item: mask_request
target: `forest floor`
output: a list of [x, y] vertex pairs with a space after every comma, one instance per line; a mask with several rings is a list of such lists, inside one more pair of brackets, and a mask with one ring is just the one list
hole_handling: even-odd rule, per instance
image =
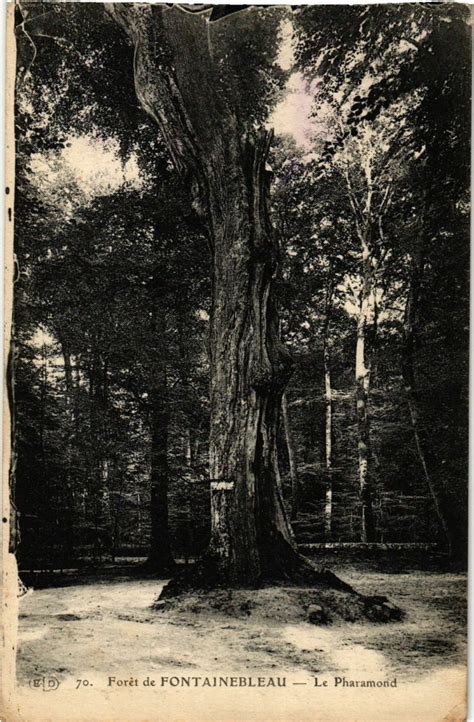
[[387, 573], [342, 564], [332, 569], [363, 594], [383, 594], [405, 611], [404, 621], [389, 624], [339, 623], [327, 626], [310, 626], [300, 602], [301, 590], [285, 587], [271, 587], [256, 591], [216, 592], [205, 597], [191, 593], [172, 608], [157, 612], [151, 608], [165, 582], [157, 580], [121, 577], [117, 579], [100, 578], [95, 581], [57, 588], [35, 589], [20, 600], [17, 674], [20, 684], [39, 674], [54, 674], [59, 679], [93, 673], [117, 674], [133, 667], [134, 673], [180, 673], [203, 670], [210, 674], [222, 673], [223, 668], [249, 674], [255, 669], [261, 674], [275, 674], [274, 669], [315, 674], [323, 672], [368, 674], [374, 672], [408, 678], [434, 669], [464, 663], [466, 655], [466, 577], [464, 573], [415, 572]]
[[[189, 594], [161, 610], [152, 609], [165, 581], [137, 575], [137, 571], [69, 579], [63, 586], [34, 589], [20, 599], [17, 666], [18, 692], [23, 711], [19, 719], [64, 722], [64, 708], [69, 722], [83, 720], [84, 704], [90, 703], [88, 720], [100, 714], [117, 722], [156, 719], [157, 710], [167, 709], [166, 720], [241, 722], [249, 720], [261, 722], [352, 722], [356, 719], [396, 722], [405, 719], [427, 722], [464, 719], [464, 694], [466, 654], [466, 575], [458, 571], [421, 571], [417, 569], [383, 572], [371, 565], [334, 563], [331, 569], [364, 594], [383, 594], [405, 611], [404, 621], [391, 623], [337, 622], [323, 627], [308, 624], [302, 602], [308, 590], [291, 587], [271, 587], [258, 590], [221, 591], [205, 594]], [[214, 689], [209, 697], [207, 689], [182, 689], [162, 679], [232, 675], [256, 678], [286, 677], [286, 690]], [[337, 674], [348, 679], [397, 680], [395, 689], [333, 689]], [[60, 689], [52, 696], [30, 688], [33, 680], [57, 679]], [[137, 679], [138, 690], [117, 686], [116, 680]], [[155, 679], [164, 689], [143, 689], [145, 679]], [[315, 688], [315, 678], [328, 685], [328, 692]], [[429, 702], [440, 716], [427, 712]], [[179, 698], [177, 717], [171, 716]]]

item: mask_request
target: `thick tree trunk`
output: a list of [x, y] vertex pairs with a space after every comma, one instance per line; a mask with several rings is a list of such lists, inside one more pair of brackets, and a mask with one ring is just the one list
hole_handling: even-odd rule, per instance
[[208, 21], [173, 8], [114, 4], [109, 10], [135, 40], [135, 81], [139, 101], [158, 123], [177, 169], [192, 179], [195, 208], [207, 225], [212, 255], [213, 296], [210, 329], [210, 389], [211, 421], [209, 454], [211, 485], [211, 540], [206, 560], [218, 578], [230, 583], [255, 584], [265, 576], [284, 575], [296, 561], [300, 561], [285, 512], [277, 479], [277, 433], [282, 394], [292, 370], [291, 360], [282, 347], [277, 335], [277, 318], [272, 295], [277, 263], [277, 249], [267, 212], [268, 185], [265, 168], [271, 137], [264, 129], [258, 132], [237, 119], [238, 106], [220, 90], [220, 50], [210, 45]]
[[291, 487], [291, 520], [297, 519], [299, 508], [299, 482], [294, 441], [289, 418], [287, 396], [284, 392], [282, 399], [282, 417], [288, 457], [290, 477]]
[[[210, 452], [212, 529], [210, 552], [221, 574], [233, 582], [256, 582], [263, 576], [284, 574], [289, 564], [297, 555], [278, 484], [276, 439], [283, 391], [292, 370], [291, 361], [281, 345], [277, 331], [277, 317], [272, 296], [273, 281], [276, 268], [276, 248], [267, 214], [266, 201], [267, 190], [264, 167], [270, 138], [263, 130], [257, 139], [247, 137], [242, 144], [236, 127], [227, 144], [225, 155], [218, 163], [220, 170], [219, 177], [212, 178], [211, 207], [214, 272], [213, 304], [211, 324], [211, 419]], [[233, 173], [222, 188], [222, 171], [233, 167]], [[222, 216], [222, 208], [227, 208], [226, 217]]]
[[413, 256], [410, 282], [405, 309], [403, 328], [401, 364], [403, 380], [415, 444], [420, 464], [427, 487], [431, 496], [438, 519], [441, 531], [445, 539], [450, 553], [452, 548], [452, 539], [449, 527], [444, 511], [445, 506], [441, 490], [430, 472], [424, 443], [420, 426], [420, 416], [415, 373], [415, 349], [418, 309], [424, 266], [424, 260], [421, 246]]
[[370, 437], [368, 408], [371, 371], [367, 353], [366, 344], [367, 329], [371, 319], [371, 298], [373, 291], [373, 281], [370, 257], [365, 260], [363, 284], [360, 301], [357, 328], [355, 373], [356, 389], [356, 406], [358, 441], [358, 461], [359, 489], [361, 508], [361, 542], [374, 542], [375, 534], [372, 503], [372, 489], [369, 465], [370, 455]]
[[[284, 508], [278, 481], [277, 434], [282, 397], [294, 364], [279, 340], [277, 315], [273, 297], [274, 280], [277, 272], [277, 244], [273, 234], [267, 211], [268, 179], [265, 167], [271, 136], [265, 129], [256, 130], [254, 120], [238, 117], [242, 109], [241, 99], [230, 94], [221, 76], [226, 64], [226, 31], [232, 38], [236, 26], [220, 23], [217, 31], [219, 41], [213, 44], [210, 25], [204, 17], [184, 12], [178, 7], [114, 3], [106, 8], [131, 37], [135, 45], [135, 83], [138, 100], [157, 123], [178, 171], [190, 181], [195, 209], [207, 225], [212, 256], [212, 307], [210, 327], [210, 405], [211, 413], [209, 459], [211, 482], [211, 542], [201, 568], [205, 572], [195, 583], [214, 584], [255, 585], [264, 580], [283, 578], [337, 588], [357, 597], [353, 589], [326, 570], [318, 570], [298, 552]], [[168, 597], [182, 589], [178, 580], [165, 588]]]

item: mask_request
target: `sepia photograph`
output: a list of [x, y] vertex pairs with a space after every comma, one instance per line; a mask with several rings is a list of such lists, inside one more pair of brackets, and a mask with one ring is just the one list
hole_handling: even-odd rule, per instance
[[471, 68], [471, 7], [458, 3], [249, 5], [17, 0], [6, 5], [5, 234], [2, 616], [3, 625], [1, 722], [460, 722], [467, 718], [467, 586]]

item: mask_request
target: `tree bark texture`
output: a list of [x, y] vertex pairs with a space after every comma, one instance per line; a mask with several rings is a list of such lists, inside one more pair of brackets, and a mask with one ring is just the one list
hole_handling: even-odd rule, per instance
[[[135, 42], [135, 76], [137, 95], [144, 108], [155, 119], [168, 146], [176, 168], [189, 178], [195, 206], [207, 225], [212, 257], [213, 292], [210, 335], [211, 399], [210, 462], [212, 530], [208, 555], [221, 578], [234, 583], [257, 583], [263, 576], [283, 573], [298, 556], [277, 483], [277, 432], [282, 395], [293, 366], [279, 339], [273, 288], [277, 267], [277, 247], [267, 211], [268, 182], [265, 166], [271, 140], [270, 132], [246, 127], [238, 117], [238, 107], [220, 90], [219, 55], [210, 41], [207, 21], [173, 7], [114, 4], [110, 10]], [[225, 32], [225, 24], [220, 23], [216, 32]]]
[[[211, 194], [212, 237], [214, 253], [213, 304], [211, 323], [211, 419], [210, 452], [212, 528], [211, 552], [222, 570], [229, 570], [231, 578], [238, 580], [255, 580], [284, 560], [293, 544], [277, 481], [277, 459], [276, 440], [282, 394], [291, 372], [291, 362], [280, 343], [277, 331], [277, 317], [272, 296], [276, 264], [276, 248], [267, 214], [266, 201], [267, 187], [264, 171], [270, 138], [264, 130], [255, 140], [248, 136], [241, 145], [236, 127], [228, 142], [229, 161], [223, 161], [222, 168], [231, 167], [236, 170], [231, 183], [226, 182], [227, 188], [217, 183]], [[219, 218], [224, 202], [227, 207], [225, 218]]]

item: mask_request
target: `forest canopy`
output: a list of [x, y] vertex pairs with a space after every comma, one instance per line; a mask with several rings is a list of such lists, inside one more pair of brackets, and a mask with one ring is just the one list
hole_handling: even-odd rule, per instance
[[20, 2], [15, 13], [17, 50], [14, 322], [12, 332], [14, 404], [12, 490], [21, 538], [17, 551], [21, 568], [56, 568], [125, 557], [143, 557], [160, 572], [210, 549], [218, 568], [237, 580], [282, 574], [282, 566], [295, 563], [297, 546], [325, 542], [435, 543], [450, 553], [465, 554], [467, 523], [470, 81], [469, 8], [451, 3], [356, 6], [253, 6], [227, 14], [207, 5], [198, 14], [167, 5]]

